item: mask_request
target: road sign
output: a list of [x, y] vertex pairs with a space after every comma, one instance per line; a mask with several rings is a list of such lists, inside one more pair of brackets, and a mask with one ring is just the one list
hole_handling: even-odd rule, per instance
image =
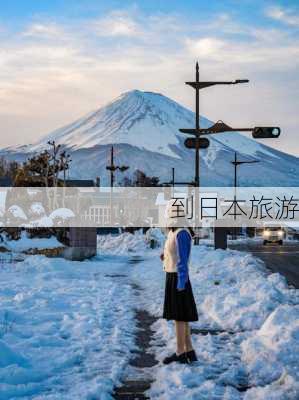
[[187, 138], [184, 143], [186, 148], [193, 149], [203, 149], [209, 147], [209, 140], [206, 138]]
[[278, 138], [280, 134], [281, 130], [279, 127], [256, 127], [253, 129], [252, 136], [255, 138]]

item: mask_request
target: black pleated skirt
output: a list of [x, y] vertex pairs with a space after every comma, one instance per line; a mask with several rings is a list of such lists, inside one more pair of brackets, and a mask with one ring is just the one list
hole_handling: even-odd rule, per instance
[[181, 291], [177, 290], [177, 273], [167, 272], [166, 277], [165, 293], [163, 313], [163, 318], [169, 320], [183, 321], [187, 322], [192, 321], [198, 321], [198, 315], [190, 281], [189, 278], [186, 284], [185, 290]]

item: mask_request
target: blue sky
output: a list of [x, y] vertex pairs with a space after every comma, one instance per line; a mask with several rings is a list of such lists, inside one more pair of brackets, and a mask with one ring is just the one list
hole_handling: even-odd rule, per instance
[[111, 100], [122, 92], [133, 89], [149, 90], [161, 92], [188, 107], [193, 107], [193, 96], [183, 82], [193, 77], [194, 62], [198, 59], [202, 78], [222, 79], [249, 78], [251, 84], [229, 90], [221, 88], [213, 88], [204, 93], [201, 100], [201, 113], [214, 120], [221, 119], [234, 126], [278, 124], [284, 129], [280, 140], [270, 144], [299, 156], [299, 145], [297, 139], [299, 99], [299, 1], [279, 1], [225, 0], [221, 1], [169, 0], [130, 1], [68, 0], [20, 0], [1, 3], [0, 23], [0, 121], [2, 128], [7, 134], [1, 135], [0, 146], [23, 144], [34, 141], [40, 136], [71, 121]]
[[256, 24], [264, 24], [264, 26], [270, 26], [274, 23], [266, 17], [264, 12], [267, 8], [276, 7], [287, 10], [298, 12], [299, 6], [297, 0], [280, 1], [256, 0], [225, 0], [221, 1], [191, 0], [184, 1], [180, 0], [143, 0], [134, 2], [123, 0], [111, 0], [107, 1], [95, 0], [25, 0], [16, 0], [1, 4], [1, 19], [6, 22], [8, 18], [12, 23], [29, 20], [33, 18], [42, 16], [56, 18], [90, 18], [96, 15], [100, 16], [113, 10], [118, 10], [137, 7], [145, 13], [176, 13], [187, 16], [194, 15], [195, 19], [201, 12], [212, 17], [219, 13], [229, 13], [235, 15], [243, 22], [250, 22]]

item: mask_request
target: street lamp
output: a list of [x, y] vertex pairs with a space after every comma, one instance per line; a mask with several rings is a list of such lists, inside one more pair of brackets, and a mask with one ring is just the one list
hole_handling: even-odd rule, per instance
[[[209, 140], [205, 138], [199, 138], [203, 133], [200, 127], [199, 102], [199, 90], [212, 86], [217, 85], [232, 85], [250, 82], [246, 79], [240, 79], [233, 81], [199, 81], [199, 66], [197, 61], [196, 66], [196, 74], [194, 82], [187, 82], [185, 83], [195, 89], [195, 129], [185, 128], [180, 130], [180, 132], [194, 135], [197, 137], [195, 139], [189, 138], [185, 141], [185, 146], [188, 148], [195, 148], [195, 173], [194, 186], [198, 188], [200, 184], [199, 179], [199, 148], [207, 148], [209, 145]], [[195, 222], [198, 222], [199, 204], [198, 193], [198, 189], [195, 189]], [[196, 236], [194, 242], [195, 246], [199, 244], [199, 238], [200, 237]]]
[[[229, 132], [251, 131], [254, 138], [278, 138], [281, 131], [279, 127], [265, 127], [243, 128], [233, 128], [229, 126], [222, 121], [217, 121], [215, 124], [208, 128], [200, 128], [199, 117], [199, 90], [212, 86], [219, 85], [233, 85], [237, 84], [248, 83], [249, 79], [237, 79], [233, 81], [199, 81], [199, 67], [197, 61], [196, 66], [196, 76], [194, 82], [187, 82], [185, 83], [195, 89], [195, 128], [187, 128], [179, 129], [180, 132], [192, 135], [196, 137], [190, 137], [185, 140], [185, 146], [191, 149], [195, 149], [195, 187], [199, 187], [199, 148], [207, 148], [209, 145], [209, 139], [200, 137], [203, 135], [216, 134], [218, 133]], [[195, 194], [195, 222], [198, 222], [199, 203], [198, 194], [198, 189]], [[199, 238], [197, 236], [193, 244], [199, 244]]]
[[[237, 170], [240, 165], [245, 164], [251, 164], [260, 162], [260, 160], [238, 160], [237, 157], [237, 152], [235, 152], [234, 159], [234, 160], [230, 163], [234, 165], [234, 201], [236, 201], [237, 195], [236, 196], [237, 184]], [[236, 232], [236, 227], [234, 227], [233, 230], [233, 237], [235, 240], [237, 235]]]
[[237, 152], [235, 152], [235, 156], [233, 161], [230, 163], [234, 165], [234, 187], [236, 191], [237, 185], [237, 167], [243, 164], [248, 164], [257, 163], [261, 161], [259, 160], [238, 160], [237, 157]]

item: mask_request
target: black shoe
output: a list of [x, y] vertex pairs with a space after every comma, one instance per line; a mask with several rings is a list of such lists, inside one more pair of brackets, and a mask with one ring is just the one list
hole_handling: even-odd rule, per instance
[[197, 353], [194, 350], [190, 351], [184, 354], [186, 354], [186, 357], [189, 363], [194, 362], [198, 360], [196, 354]]
[[163, 361], [163, 364], [167, 365], [173, 362], [178, 362], [182, 364], [184, 364], [188, 363], [188, 360], [186, 356], [186, 353], [181, 353], [183, 354], [178, 355], [175, 353], [170, 356], [166, 357]]

